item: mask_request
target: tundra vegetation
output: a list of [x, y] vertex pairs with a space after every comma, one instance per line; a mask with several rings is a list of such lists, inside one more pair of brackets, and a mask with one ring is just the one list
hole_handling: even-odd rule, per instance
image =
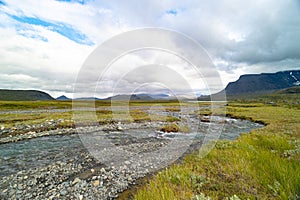
[[[173, 164], [159, 172], [139, 188], [134, 195], [134, 199], [233, 199], [300, 199], [300, 109], [299, 94], [271, 94], [249, 99], [249, 97], [227, 102], [227, 115], [231, 117], [250, 120], [266, 124], [265, 127], [241, 135], [238, 139], [233, 141], [223, 140], [218, 141], [215, 147], [206, 157], [202, 158], [195, 152], [187, 156], [179, 163]], [[32, 102], [20, 101], [0, 101], [1, 116], [0, 121], [0, 127], [13, 127], [20, 124], [27, 125], [37, 124], [50, 120], [62, 119], [60, 126], [65, 127], [70, 127], [74, 125], [72, 119], [74, 113], [83, 111], [72, 111], [72, 101], [36, 101]], [[125, 118], [125, 122], [137, 122], [161, 119], [161, 116], [147, 113], [141, 108], [145, 106], [153, 106], [158, 104], [167, 112], [180, 112], [179, 103], [175, 101], [133, 101], [129, 104], [134, 107], [130, 111], [131, 119]], [[108, 101], [95, 101], [97, 119], [99, 123], [113, 123], [113, 112], [106, 108], [112, 104]], [[176, 128], [179, 132], [181, 127], [175, 124], [179, 119], [172, 117], [164, 118], [167, 123], [164, 128]], [[34, 110], [54, 110], [56, 109], [65, 110], [60, 112], [30, 112], [22, 113], [5, 111]], [[198, 115], [207, 116], [212, 112], [207, 108], [208, 102], [199, 103], [203, 108]], [[126, 115], [125, 111], [118, 111], [119, 116]], [[84, 108], [85, 102], [81, 102]]]

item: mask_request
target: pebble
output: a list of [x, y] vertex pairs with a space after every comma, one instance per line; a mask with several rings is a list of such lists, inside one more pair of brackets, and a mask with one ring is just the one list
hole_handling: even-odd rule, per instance
[[100, 182], [99, 180], [96, 180], [92, 182], [93, 186], [95, 187], [99, 186]]
[[107, 172], [106, 171], [105, 168], [101, 168], [100, 172], [103, 174]]
[[80, 179], [76, 177], [73, 181], [72, 184], [72, 186], [76, 185], [77, 183], [81, 181]]
[[125, 161], [124, 164], [126, 165], [130, 165], [132, 163], [129, 161]]
[[[127, 160], [123, 164], [96, 168], [92, 166], [101, 166], [99, 162], [95, 159], [87, 152], [82, 152], [79, 157], [72, 158], [68, 158], [64, 161], [57, 161], [50, 165], [43, 167], [39, 167], [18, 172], [15, 174], [4, 176], [0, 181], [0, 188], [3, 191], [0, 196], [0, 199], [31, 199], [35, 200], [44, 199], [112, 199], [117, 198], [119, 192], [126, 190], [137, 179], [145, 176], [150, 171], [147, 169], [139, 166], [146, 163], [139, 163]], [[141, 143], [137, 143], [135, 147], [139, 149], [142, 148], [146, 149], [155, 147], [156, 143], [160, 143], [162, 139], [157, 139], [151, 142], [144, 142], [142, 146]], [[91, 173], [91, 175], [82, 179], [79, 174], [87, 172]], [[124, 147], [131, 145], [131, 149], [135, 144], [127, 144]], [[12, 188], [6, 188], [6, 185], [12, 185]]]
[[64, 196], [68, 193], [67, 192], [66, 190], [62, 190], [60, 193], [61, 196]]

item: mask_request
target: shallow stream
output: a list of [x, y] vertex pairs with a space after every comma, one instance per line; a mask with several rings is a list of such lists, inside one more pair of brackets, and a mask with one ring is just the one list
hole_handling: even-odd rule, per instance
[[[59, 161], [67, 162], [70, 160], [78, 158], [81, 152], [85, 152], [89, 150], [89, 146], [87, 149], [87, 143], [82, 143], [82, 136], [75, 134], [71, 135], [64, 135], [48, 136], [4, 144], [0, 144], [0, 176], [3, 176], [16, 173], [19, 171], [34, 168], [46, 166], [54, 162]], [[155, 139], [164, 141], [167, 140], [203, 140], [206, 135], [205, 131], [207, 130], [210, 123], [200, 123], [198, 132], [193, 132], [188, 134], [184, 133], [163, 133], [156, 130], [148, 128], [149, 129], [131, 129], [120, 131], [101, 132], [93, 133], [98, 136], [109, 137], [109, 141], [118, 146], [119, 145], [127, 146], [137, 142], [141, 143], [145, 142], [146, 143], [148, 139]], [[222, 134], [218, 137], [221, 139], [227, 139], [231, 140], [237, 138], [241, 133], [245, 133], [254, 129], [262, 127], [262, 125], [246, 120], [239, 120], [227, 118], [221, 118], [227, 122], [225, 123], [215, 123], [209, 130], [212, 131], [222, 126]], [[142, 148], [149, 148], [149, 145]]]

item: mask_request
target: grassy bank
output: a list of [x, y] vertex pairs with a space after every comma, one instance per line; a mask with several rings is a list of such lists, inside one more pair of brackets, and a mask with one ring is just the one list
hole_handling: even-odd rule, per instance
[[[110, 100], [85, 101], [83, 100], [75, 100], [74, 102], [71, 100], [60, 101], [56, 100], [51, 100], [53, 101], [0, 101], [0, 111], [7, 110], [25, 110], [48, 109], [72, 109], [72, 105], [76, 105], [76, 108], [85, 107], [91, 107], [95, 106], [95, 108], [99, 108], [106, 106], [126, 106], [128, 102], [122, 101], [114, 101], [112, 104]], [[131, 106], [152, 106], [156, 105], [167, 106], [177, 106], [179, 105], [178, 101], [174, 100], [170, 101], [171, 100], [159, 100], [145, 101], [135, 100], [129, 102], [130, 107]], [[208, 103], [204, 103], [208, 105], [210, 104]]]
[[[52, 120], [58, 120], [63, 119], [64, 121], [58, 126], [69, 127], [74, 126], [73, 120], [75, 116], [80, 119], [80, 122], [90, 122], [91, 118], [100, 124], [111, 123], [115, 121], [121, 121], [126, 123], [133, 122], [156, 121], [174, 122], [180, 120], [171, 116], [164, 116], [146, 113], [143, 109], [143, 107], [160, 106], [166, 108], [166, 111], [180, 111], [178, 101], [131, 101], [129, 106], [137, 106], [129, 110], [129, 113], [125, 110], [111, 110], [110, 106], [128, 106], [126, 101], [115, 101], [112, 105], [111, 101], [77, 101], [73, 102], [70, 100], [67, 101], [0, 101], [0, 112], [11, 111], [29, 111], [24, 113], [20, 112], [11, 112], [0, 114], [0, 128], [3, 127], [9, 128], [21, 125], [25, 125], [23, 126], [40, 124]], [[76, 109], [87, 108], [93, 108], [93, 107], [97, 108], [96, 112], [88, 110], [76, 110]], [[75, 110], [72, 110], [72, 104], [75, 104]], [[44, 110], [51, 110], [51, 112], [44, 112]], [[39, 111], [37, 112], [29, 112], [31, 111]]]
[[[125, 123], [136, 122], [157, 121], [161, 121], [172, 122], [179, 121], [179, 119], [171, 116], [164, 116], [152, 114], [150, 115], [142, 110], [138, 109], [134, 109], [129, 112], [123, 111], [117, 111], [113, 112], [109, 110], [97, 110], [96, 112], [88, 111], [70, 111], [62, 112], [40, 113], [28, 113], [6, 114], [0, 114], [0, 127], [11, 128], [20, 125], [26, 126], [29, 125], [35, 125], [44, 123], [48, 121], [57, 120], [63, 120], [57, 127], [73, 127], [74, 123], [73, 116], [77, 116], [79, 119], [74, 121], [77, 123], [83, 123], [96, 122], [100, 124], [104, 124], [116, 122], [120, 121]], [[94, 121], [90, 119], [96, 120]]]
[[173, 165], [159, 173], [147, 184], [138, 191], [134, 198], [138, 200], [153, 199], [210, 199], [255, 199], [300, 199], [300, 193], [300, 116], [299, 107], [290, 105], [277, 104], [277, 106], [260, 103], [241, 102], [237, 103], [230, 103], [228, 107], [228, 114], [237, 118], [250, 119], [268, 124], [265, 127], [240, 136], [236, 141], [219, 141], [211, 152], [206, 157], [201, 159], [197, 153], [187, 156], [181, 164]]

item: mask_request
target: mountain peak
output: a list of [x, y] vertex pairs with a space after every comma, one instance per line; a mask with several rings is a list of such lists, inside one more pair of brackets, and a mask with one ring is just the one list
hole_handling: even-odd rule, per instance
[[234, 82], [230, 82], [225, 89], [226, 93], [226, 94], [231, 95], [241, 94], [258, 93], [270, 93], [274, 91], [300, 85], [300, 70], [292, 70], [288, 71], [282, 71], [274, 73], [249, 74], [243, 75], [236, 81]]
[[71, 99], [65, 96], [66, 95], [62, 95], [58, 97], [57, 96], [56, 100], [69, 100]]

